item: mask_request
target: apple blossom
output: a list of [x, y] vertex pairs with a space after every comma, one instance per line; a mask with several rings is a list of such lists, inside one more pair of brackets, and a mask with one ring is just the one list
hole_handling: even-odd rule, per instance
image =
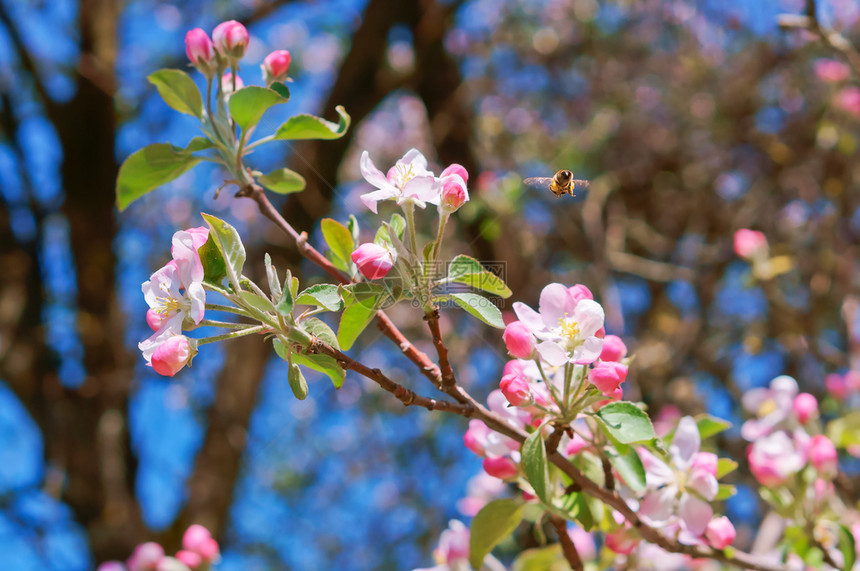
[[202, 73], [208, 78], [211, 78], [214, 73], [217, 65], [213, 43], [205, 31], [200, 28], [196, 28], [187, 32], [185, 37], [186, 53], [191, 63]]
[[530, 383], [522, 377], [514, 375], [505, 375], [500, 382], [500, 389], [510, 404], [514, 406], [527, 406], [532, 404], [535, 400], [530, 388]]
[[466, 170], [462, 165], [456, 164], [452, 164], [445, 168], [437, 180], [441, 188], [439, 196], [427, 201], [433, 204], [437, 204], [441, 213], [452, 213], [459, 209], [462, 205], [469, 201], [469, 195], [467, 187], [468, 175]]
[[463, 438], [465, 446], [478, 455], [483, 457], [492, 456], [502, 456], [519, 449], [519, 444], [514, 440], [490, 429], [483, 421], [476, 419], [469, 420], [469, 427]]
[[536, 341], [534, 336], [526, 325], [519, 321], [515, 321], [507, 325], [503, 335], [503, 339], [507, 348], [509, 353], [513, 356], [522, 359], [528, 359], [533, 358], [536, 345]]
[[264, 59], [261, 68], [263, 75], [264, 84], [269, 85], [275, 82], [283, 82], [287, 77], [291, 61], [291, 56], [289, 51], [285, 50], [276, 50], [267, 55]]
[[673, 523], [676, 513], [680, 527], [680, 538], [686, 542], [693, 542], [704, 533], [714, 513], [709, 503], [716, 497], [718, 485], [715, 475], [702, 466], [708, 466], [710, 462], [696, 459], [700, 453], [701, 438], [696, 422], [692, 417], [686, 416], [681, 418], [669, 448], [670, 466], [642, 447], [638, 450], [646, 471], [647, 492], [640, 504], [640, 514], [649, 521], [659, 524]]
[[785, 431], [777, 431], [754, 441], [747, 452], [750, 469], [754, 476], [763, 486], [774, 487], [782, 484], [791, 476], [801, 470], [806, 463], [806, 458], [797, 444], [800, 439], [792, 439]]
[[606, 547], [615, 553], [625, 555], [630, 554], [637, 546], [641, 541], [640, 536], [633, 531], [628, 524], [613, 532], [606, 534], [604, 541]]
[[155, 347], [150, 357], [148, 364], [160, 375], [172, 377], [188, 364], [189, 364], [197, 352], [195, 341], [183, 335], [174, 335], [169, 337]]
[[842, 375], [835, 373], [830, 373], [825, 378], [825, 386], [829, 394], [835, 398], [840, 400], [846, 398], [851, 390], [848, 381], [848, 375]]
[[505, 456], [498, 457], [486, 458], [483, 461], [483, 467], [486, 473], [502, 480], [508, 480], [517, 476], [518, 472], [518, 465], [512, 458]]
[[97, 567], [97, 571], [126, 571], [125, 565], [121, 562], [113, 560], [115, 561], [109, 561], [102, 563]]
[[[472, 568], [469, 564], [470, 546], [470, 530], [461, 522], [457, 520], [450, 520], [448, 528], [440, 534], [439, 542], [434, 551], [434, 558], [438, 564], [434, 567], [427, 569], [416, 569], [413, 571], [468, 571]], [[504, 571], [505, 567], [491, 555], [487, 555], [479, 571]]]
[[231, 70], [222, 75], [220, 82], [222, 92], [226, 97], [230, 95], [235, 91], [241, 90], [244, 86], [243, 80], [236, 74], [234, 74]]
[[742, 398], [742, 404], [745, 409], [753, 413], [757, 418], [747, 420], [742, 426], [741, 434], [744, 439], [752, 441], [770, 433], [774, 430], [785, 425], [794, 409], [793, 404], [798, 391], [797, 381], [788, 375], [782, 375], [772, 380], [768, 388], [756, 388], [745, 393]]
[[767, 252], [768, 245], [765, 235], [761, 232], [748, 229], [738, 229], [734, 235], [734, 249], [736, 254], [740, 257], [746, 259], [751, 259]]
[[242, 58], [248, 45], [249, 39], [247, 30], [242, 24], [235, 20], [230, 20], [220, 23], [213, 31], [212, 38], [215, 49], [223, 56], [229, 58], [234, 62]]
[[147, 542], [137, 546], [133, 552], [127, 563], [129, 571], [155, 571], [159, 563], [165, 556], [164, 549], [157, 543], [151, 542]]
[[808, 450], [809, 460], [819, 472], [830, 474], [835, 474], [837, 468], [838, 454], [836, 449], [832, 441], [827, 436], [819, 434], [812, 437], [811, 443]]
[[192, 524], [185, 532], [182, 539], [182, 545], [184, 550], [198, 554], [204, 561], [211, 561], [217, 557], [219, 553], [219, 547], [217, 542], [211, 535], [208, 529], [198, 524]]
[[627, 355], [627, 347], [621, 339], [620, 337], [613, 335], [605, 335], [603, 342], [603, 347], [600, 356], [600, 361], [619, 361]]
[[729, 519], [725, 516], [721, 516], [708, 523], [705, 534], [708, 541], [715, 549], [724, 549], [733, 543], [736, 533], [733, 525]]
[[521, 302], [514, 303], [513, 308], [519, 319], [541, 342], [537, 346], [538, 353], [550, 365], [559, 366], [569, 362], [580, 364], [587, 364], [595, 361], [599, 357], [604, 341], [594, 335], [602, 328], [604, 317], [603, 308], [591, 299], [581, 299], [577, 301], [572, 290], [558, 283], [552, 283], [543, 288], [540, 297], [539, 312]]
[[470, 478], [466, 485], [466, 496], [457, 502], [457, 508], [464, 515], [472, 517], [478, 513], [482, 507], [492, 500], [500, 496], [507, 488], [506, 484], [502, 481], [489, 475], [486, 472], [482, 471]]
[[593, 368], [589, 372], [588, 380], [606, 396], [614, 396], [615, 392], [625, 380], [629, 368], [621, 363], [611, 362], [600, 362]]
[[597, 552], [594, 538], [592, 534], [577, 526], [568, 527], [568, 534], [573, 542], [581, 558], [585, 561], [595, 559]]
[[587, 446], [588, 446], [588, 442], [579, 434], [575, 432], [573, 436], [566, 445], [563, 450], [565, 455], [569, 457], [578, 454]]
[[373, 243], [366, 243], [361, 245], [352, 253], [351, 258], [358, 268], [358, 269], [367, 279], [378, 279], [386, 276], [394, 265], [397, 255], [393, 249]]
[[195, 552], [185, 550], [181, 550], [176, 553], [176, 559], [191, 569], [195, 569], [202, 564], [203, 560], [199, 554]]
[[843, 88], [835, 95], [835, 105], [845, 111], [852, 114], [860, 114], [860, 88], [852, 86]]
[[846, 80], [850, 74], [850, 70], [847, 65], [839, 61], [831, 59], [819, 59], [814, 64], [814, 72], [822, 81], [831, 82], [840, 82]]
[[795, 398], [792, 404], [792, 407], [797, 417], [801, 424], [805, 424], [811, 419], [818, 415], [818, 403], [816, 398], [812, 395], [808, 393], [800, 393]]
[[377, 213], [377, 203], [382, 200], [393, 199], [400, 205], [410, 202], [422, 208], [429, 202], [438, 201], [441, 189], [439, 181], [427, 168], [427, 159], [417, 149], [410, 149], [385, 175], [375, 167], [367, 151], [362, 152], [360, 163], [360, 170], [366, 181], [375, 186], [378, 190], [361, 195], [361, 200], [372, 212]]

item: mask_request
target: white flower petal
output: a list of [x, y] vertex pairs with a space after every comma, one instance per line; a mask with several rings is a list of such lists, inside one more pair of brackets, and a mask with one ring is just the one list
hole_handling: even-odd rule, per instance
[[378, 188], [382, 188], [389, 186], [386, 176], [376, 167], [370, 158], [368, 151], [364, 151], [361, 156], [360, 161], [360, 172], [367, 182]]
[[669, 448], [670, 454], [676, 467], [686, 471], [690, 466], [695, 455], [700, 451], [701, 439], [696, 422], [691, 416], [685, 416], [680, 420], [673, 439], [672, 443]]
[[604, 326], [605, 315], [602, 306], [593, 300], [583, 299], [576, 304], [573, 314], [578, 326], [579, 332], [579, 336], [584, 337], [592, 336], [600, 329]]
[[603, 339], [592, 336], [586, 339], [583, 343], [575, 348], [572, 357], [572, 361], [577, 364], [588, 364], [592, 363], [598, 359], [601, 353], [603, 345]]
[[513, 309], [519, 320], [534, 334], [540, 333], [545, 331], [545, 327], [540, 314], [529, 306], [521, 302], [515, 302], [513, 305]]
[[544, 324], [548, 328], [553, 328], [558, 327], [560, 320], [566, 317], [573, 318], [573, 310], [574, 306], [572, 297], [569, 292], [567, 287], [559, 283], [551, 283], [544, 287], [540, 294], [539, 311]]
[[419, 201], [426, 202], [432, 202], [434, 199], [438, 201], [441, 190], [437, 180], [431, 176], [415, 176], [406, 182], [402, 189], [402, 195], [405, 197], [413, 198]]
[[542, 359], [550, 365], [553, 366], [561, 366], [568, 362], [569, 358], [567, 352], [557, 344], [550, 341], [542, 341], [536, 348]]
[[710, 505], [706, 502], [690, 494], [684, 493], [681, 498], [679, 508], [679, 515], [691, 533], [700, 536], [705, 532], [708, 524], [713, 516], [713, 511]]
[[378, 213], [377, 206], [377, 202], [399, 196], [399, 191], [392, 186], [388, 185], [386, 187], [379, 190], [364, 194], [360, 196], [360, 200], [374, 213]]

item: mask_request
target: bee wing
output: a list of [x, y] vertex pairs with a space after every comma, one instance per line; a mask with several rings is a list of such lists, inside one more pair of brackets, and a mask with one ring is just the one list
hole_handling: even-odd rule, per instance
[[527, 186], [536, 190], [549, 190], [551, 187], [552, 177], [531, 177], [526, 179], [522, 182]]

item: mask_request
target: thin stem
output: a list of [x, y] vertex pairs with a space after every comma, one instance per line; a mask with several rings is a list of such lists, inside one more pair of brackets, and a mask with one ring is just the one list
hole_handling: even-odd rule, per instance
[[557, 389], [553, 383], [549, 380], [543, 368], [541, 361], [538, 356], [535, 360], [538, 370], [545, 384], [549, 389], [554, 400], [561, 410], [563, 400], [559, 394]]
[[269, 136], [263, 137], [245, 146], [245, 153], [262, 144], [275, 140], [274, 134]]
[[250, 327], [242, 330], [216, 336], [201, 338], [197, 340], [198, 346], [206, 344], [240, 337], [253, 334], [266, 333], [273, 331], [271, 327], [263, 325], [258, 326]]
[[417, 259], [420, 255], [417, 248], [417, 242], [415, 225], [414, 220], [414, 204], [411, 200], [407, 200], [403, 207], [410, 239], [411, 247], [413, 254]]
[[226, 312], [246, 317], [251, 317], [249, 313], [243, 309], [238, 307], [232, 306], [228, 306], [216, 304], [211, 304], [207, 303], [204, 308], [208, 311], [217, 311]]
[[[431, 258], [433, 261], [432, 267], [434, 272], [435, 272], [438, 262], [445, 230], [448, 219], [450, 215], [448, 212], [442, 212], [440, 216], [436, 239], [433, 245]], [[428, 272], [425, 269], [425, 278]]]
[[233, 322], [227, 322], [215, 320], [204, 319], [196, 325], [200, 326], [204, 326], [225, 328], [236, 329], [244, 329], [248, 327], [248, 324], [237, 323]]

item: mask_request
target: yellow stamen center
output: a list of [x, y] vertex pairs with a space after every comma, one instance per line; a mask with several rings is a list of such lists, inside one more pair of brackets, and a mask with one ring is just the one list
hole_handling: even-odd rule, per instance
[[758, 408], [758, 416], [763, 417], [768, 415], [773, 412], [777, 409], [777, 402], [773, 399], [768, 399]]
[[559, 318], [559, 326], [560, 334], [564, 337], [571, 339], [575, 339], [579, 332], [578, 327], [578, 322], [571, 320], [567, 320], [564, 318]]

